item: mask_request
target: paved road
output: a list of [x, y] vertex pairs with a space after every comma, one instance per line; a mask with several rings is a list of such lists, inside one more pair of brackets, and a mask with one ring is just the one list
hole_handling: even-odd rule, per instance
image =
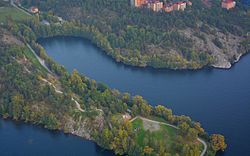
[[199, 155], [201, 156], [205, 156], [207, 149], [207, 145], [205, 141], [199, 138], [198, 137], [198, 141], [202, 143], [204, 147], [204, 148], [201, 154]]
[[[146, 121], [158, 124], [166, 125], [172, 127], [176, 129], [180, 129], [178, 127], [167, 123], [157, 121], [148, 119], [140, 116], [136, 116], [136, 117], [130, 120], [130, 122], [132, 122], [137, 119], [139, 118], [145, 121]], [[203, 144], [204, 148], [201, 154], [199, 155], [201, 156], [205, 156], [206, 150], [207, 152], [207, 145], [205, 141], [200, 138], [197, 138], [197, 140]]]
[[45, 63], [45, 61], [39, 57], [36, 53], [31, 47], [29, 44], [26, 44], [27, 46], [35, 56], [41, 65], [50, 73], [52, 73], [51, 70], [49, 70]]

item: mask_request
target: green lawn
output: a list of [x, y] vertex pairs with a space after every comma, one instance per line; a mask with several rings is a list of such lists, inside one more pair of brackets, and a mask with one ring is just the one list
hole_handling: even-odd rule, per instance
[[138, 145], [143, 146], [143, 141], [145, 137], [145, 130], [143, 128], [143, 121], [141, 119], [137, 119], [133, 121], [132, 124], [133, 128], [136, 132], [137, 136], [136, 135], [136, 140], [137, 144], [140, 144]]
[[18, 21], [26, 20], [27, 19], [32, 18], [32, 16], [30, 16], [19, 10], [13, 7], [9, 7], [9, 6], [7, 7], [0, 7], [0, 22], [4, 22], [6, 21], [6, 17], [10, 17], [8, 16], [12, 17], [13, 20]]
[[[160, 127], [154, 131], [150, 132], [145, 130], [143, 125], [144, 123], [142, 119], [138, 118], [132, 122], [133, 129], [135, 133], [136, 144], [144, 148], [146, 146], [150, 146], [151, 142], [152, 144], [152, 139], [157, 141], [157, 144], [162, 146], [167, 149], [167, 152], [174, 155], [176, 151], [174, 151], [172, 147], [177, 140], [177, 132], [178, 130], [174, 128], [167, 125], [159, 124]], [[195, 144], [199, 147], [200, 151], [202, 151], [204, 147], [203, 146], [200, 142], [196, 141], [194, 142], [187, 142], [185, 143], [191, 144]], [[159, 120], [162, 121], [162, 120], [155, 118], [155, 119], [159, 121]], [[152, 138], [150, 139], [148, 141], [148, 138]]]
[[[132, 124], [133, 128], [136, 133], [136, 140], [137, 144], [143, 147], [146, 146], [145, 143], [145, 138], [153, 138], [157, 140], [160, 144], [165, 146], [166, 147], [170, 147], [173, 142], [175, 141], [177, 133], [177, 130], [169, 126], [165, 125], [160, 125], [160, 129], [156, 131], [150, 132], [145, 130], [143, 126], [143, 122], [141, 119], [137, 119], [132, 122]], [[171, 152], [170, 150], [169, 152]]]

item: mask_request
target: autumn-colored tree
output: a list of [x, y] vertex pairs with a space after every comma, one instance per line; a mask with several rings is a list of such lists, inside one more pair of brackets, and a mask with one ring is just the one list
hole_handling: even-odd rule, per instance
[[194, 128], [197, 130], [199, 130], [197, 131], [201, 134], [205, 132], [203, 128], [202, 128], [200, 123], [199, 122], [195, 122], [194, 124]]
[[148, 155], [153, 154], [151, 153], [155, 150], [154, 149], [148, 146], [145, 146], [143, 151], [144, 153], [144, 154]]
[[181, 135], [184, 136], [187, 134], [190, 127], [186, 122], [184, 122], [180, 124], [179, 127]]
[[74, 70], [71, 75], [69, 80], [71, 85], [72, 89], [78, 93], [82, 93], [86, 87], [86, 84], [83, 83], [81, 77], [77, 71], [75, 70]]
[[225, 142], [225, 139], [223, 135], [217, 134], [213, 134], [211, 137], [211, 142], [213, 150], [217, 151], [221, 150], [224, 151], [226, 149], [227, 145]]
[[198, 135], [198, 131], [197, 130], [193, 128], [189, 128], [187, 134], [187, 139], [190, 141], [195, 141], [193, 140], [197, 139]]
[[167, 149], [162, 146], [160, 146], [159, 152], [159, 156], [171, 156], [171, 154], [167, 153], [166, 153], [165, 149]]
[[12, 106], [13, 113], [13, 117], [16, 121], [17, 120], [21, 117], [22, 107], [22, 106], [24, 102], [23, 96], [19, 94], [17, 94], [11, 98]]
[[128, 150], [130, 141], [130, 135], [132, 132], [132, 126], [130, 122], [129, 121], [119, 122], [119, 121], [112, 118], [112, 124], [118, 128], [116, 129], [114, 129], [113, 135], [114, 133], [114, 138], [112, 142], [111, 143], [111, 148], [116, 152], [114, 153], [119, 154], [121, 155], [125, 153]]
[[102, 133], [102, 139], [103, 145], [107, 148], [111, 148], [109, 147], [112, 139], [113, 139], [113, 135], [111, 131], [107, 128], [105, 128]]
[[187, 145], [184, 145], [182, 152], [183, 155], [188, 156], [199, 156], [200, 154], [200, 152], [198, 146], [192, 145], [185, 144]]
[[152, 110], [152, 106], [148, 105], [146, 101], [140, 96], [134, 96], [132, 100], [133, 105], [132, 110], [134, 114], [139, 114], [143, 116], [149, 116], [151, 114]]
[[173, 118], [172, 111], [171, 109], [167, 109], [167, 108], [161, 105], [159, 105], [155, 107], [156, 114], [162, 117], [166, 120], [172, 122]]

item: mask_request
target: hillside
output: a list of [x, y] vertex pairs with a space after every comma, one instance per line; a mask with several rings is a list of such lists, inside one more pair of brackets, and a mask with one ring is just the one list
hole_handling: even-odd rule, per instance
[[113, 0], [91, 0], [93, 1], [81, 0], [70, 1], [64, 0], [58, 0], [42, 1], [36, 0], [30, 1], [22, 0], [22, 4], [26, 7], [34, 5], [39, 7], [43, 11], [53, 13], [70, 21], [78, 21], [99, 33], [97, 40], [102, 43], [101, 45], [94, 41], [98, 46], [102, 48], [117, 61], [125, 63], [130, 65], [143, 67], [148, 66], [159, 68], [182, 69], [198, 69], [207, 66], [222, 68], [230, 68], [232, 64], [238, 61], [241, 55], [249, 51], [249, 36], [246, 35], [250, 30], [250, 20], [249, 8], [238, 1], [236, 8], [229, 10], [221, 9], [219, 0], [214, 1], [208, 6], [204, 4], [201, 0], [193, 0], [193, 6], [183, 11], [177, 11], [169, 13], [161, 12], [154, 12], [145, 8], [135, 8], [131, 7], [128, 0], [123, 0], [119, 1]]

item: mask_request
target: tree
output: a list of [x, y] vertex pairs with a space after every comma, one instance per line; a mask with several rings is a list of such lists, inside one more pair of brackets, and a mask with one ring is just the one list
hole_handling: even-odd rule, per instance
[[86, 88], [86, 84], [82, 82], [82, 81], [81, 77], [77, 71], [78, 70], [74, 70], [71, 75], [69, 80], [71, 85], [72, 89], [78, 93], [82, 93], [85, 89]]
[[11, 98], [13, 113], [13, 117], [16, 121], [17, 120], [21, 117], [22, 109], [22, 105], [24, 104], [24, 100], [22, 95], [18, 94], [17, 94]]
[[55, 114], [51, 113], [50, 114], [42, 117], [42, 122], [45, 126], [46, 128], [54, 130], [54, 129], [58, 129], [59, 125], [60, 125], [59, 122], [56, 117]]
[[114, 133], [114, 138], [112, 142], [111, 143], [111, 148], [116, 152], [114, 153], [119, 154], [121, 155], [128, 151], [129, 147], [132, 130], [132, 124], [128, 121], [123, 121], [121, 122], [116, 119], [114, 118], [116, 117], [112, 117], [112, 122], [113, 126], [117, 127], [117, 129], [114, 129], [113, 135]]
[[180, 124], [179, 127], [181, 135], [183, 136], [187, 135], [188, 131], [190, 127], [186, 122], [184, 122]]
[[199, 122], [195, 122], [194, 124], [194, 128], [200, 133], [198, 134], [202, 134], [205, 133], [204, 129], [202, 128], [200, 123]]
[[188, 156], [199, 156], [200, 154], [200, 152], [198, 146], [192, 145], [185, 144], [187, 145], [184, 145], [182, 152], [183, 155]]
[[191, 141], [194, 141], [196, 138], [197, 140], [198, 134], [197, 130], [193, 128], [189, 128], [187, 135], [187, 139]]
[[149, 116], [151, 114], [152, 110], [152, 106], [148, 105], [146, 101], [140, 96], [134, 96], [132, 102], [133, 105], [132, 110], [134, 114], [138, 114], [138, 113], [142, 115], [143, 116]]
[[151, 153], [155, 150], [154, 149], [148, 146], [145, 146], [143, 151], [144, 153], [144, 154], [148, 155], [153, 154]]
[[159, 156], [171, 156], [171, 154], [165, 152], [165, 148], [162, 146], [160, 146], [159, 152]]
[[129, 93], [124, 93], [122, 97], [122, 100], [130, 106], [131, 97]]
[[113, 137], [113, 135], [111, 131], [107, 128], [105, 128], [102, 133], [102, 140], [104, 147], [109, 148], [111, 147], [109, 147], [110, 145], [111, 140]]
[[30, 120], [30, 112], [29, 105], [28, 107], [27, 105], [23, 107], [22, 119], [26, 121], [26, 122]]
[[224, 151], [226, 149], [227, 145], [225, 142], [225, 139], [223, 135], [217, 134], [213, 134], [211, 137], [210, 141], [211, 141], [212, 146], [213, 150], [217, 151], [221, 150]]
[[162, 117], [166, 120], [171, 122], [173, 119], [172, 110], [171, 109], [167, 109], [167, 108], [161, 105], [159, 105], [155, 107], [156, 115], [158, 115]]

